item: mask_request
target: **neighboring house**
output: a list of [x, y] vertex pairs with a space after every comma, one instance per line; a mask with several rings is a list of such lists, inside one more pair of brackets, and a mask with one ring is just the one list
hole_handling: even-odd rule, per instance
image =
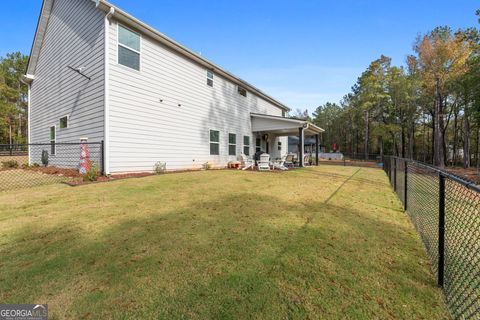
[[[315, 135], [323, 130], [307, 122], [285, 118], [288, 107], [249, 84], [198, 55], [109, 3], [101, 0], [44, 0], [24, 81], [29, 84], [29, 143], [79, 142], [83, 137], [90, 142], [104, 141], [104, 161], [106, 173], [141, 171], [151, 171], [156, 161], [166, 162], [168, 169], [200, 168], [206, 161], [222, 167], [242, 153], [252, 155], [258, 148], [277, 158], [287, 153], [287, 135]], [[49, 156], [51, 164], [59, 164], [61, 150], [52, 149]], [[39, 156], [31, 154], [30, 162], [37, 162]]]

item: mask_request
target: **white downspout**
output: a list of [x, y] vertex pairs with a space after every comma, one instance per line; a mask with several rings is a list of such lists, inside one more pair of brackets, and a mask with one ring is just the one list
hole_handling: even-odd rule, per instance
[[27, 106], [27, 141], [29, 145], [28, 146], [28, 164], [31, 165], [32, 165], [31, 158], [31, 145], [30, 147], [31, 141], [31, 85], [32, 84], [28, 83], [28, 87]]
[[104, 24], [104, 42], [105, 40], [104, 49], [104, 149], [104, 159], [103, 159], [105, 167], [105, 174], [110, 174], [110, 155], [109, 148], [110, 144], [109, 125], [110, 110], [109, 109], [109, 67], [110, 59], [109, 48], [110, 18], [114, 15], [115, 10], [112, 6], [109, 12], [105, 15]]

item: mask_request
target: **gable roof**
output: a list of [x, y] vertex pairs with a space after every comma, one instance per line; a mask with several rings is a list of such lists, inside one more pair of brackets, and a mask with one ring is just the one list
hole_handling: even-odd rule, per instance
[[35, 34], [30, 53], [26, 72], [26, 76], [23, 79], [30, 83], [33, 78], [38, 60], [39, 56], [40, 50], [42, 46], [45, 34], [50, 16], [53, 4], [53, 0], [43, 0], [40, 14], [38, 20]]
[[[157, 30], [134, 17], [117, 7], [107, 1], [101, 0], [90, 0], [96, 3], [97, 8], [107, 13], [112, 12], [115, 19], [139, 31], [143, 34], [159, 42], [178, 53], [234, 83], [246, 89], [252, 93], [262, 98], [280, 108], [286, 111], [290, 111], [289, 107], [263, 92], [259, 89], [242, 79], [225, 70], [165, 35]], [[54, 0], [43, 0], [42, 8], [38, 23], [27, 69], [25, 80], [32, 81], [47, 26]]]

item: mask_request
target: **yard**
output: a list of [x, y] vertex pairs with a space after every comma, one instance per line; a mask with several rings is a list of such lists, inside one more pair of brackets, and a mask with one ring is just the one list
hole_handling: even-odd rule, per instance
[[126, 318], [203, 319], [212, 318], [259, 319], [300, 318], [323, 319], [448, 319], [441, 292], [437, 287], [421, 242], [391, 189], [384, 172], [378, 169], [332, 166], [323, 166], [280, 173], [266, 173], [222, 170], [171, 174], [74, 187], [58, 184], [0, 193], [0, 300], [4, 303], [48, 303], [51, 319], [76, 318]]

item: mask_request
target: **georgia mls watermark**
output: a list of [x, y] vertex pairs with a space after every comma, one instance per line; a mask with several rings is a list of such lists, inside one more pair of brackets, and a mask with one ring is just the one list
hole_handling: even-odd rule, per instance
[[0, 304], [0, 320], [48, 320], [48, 306], [45, 304]]

